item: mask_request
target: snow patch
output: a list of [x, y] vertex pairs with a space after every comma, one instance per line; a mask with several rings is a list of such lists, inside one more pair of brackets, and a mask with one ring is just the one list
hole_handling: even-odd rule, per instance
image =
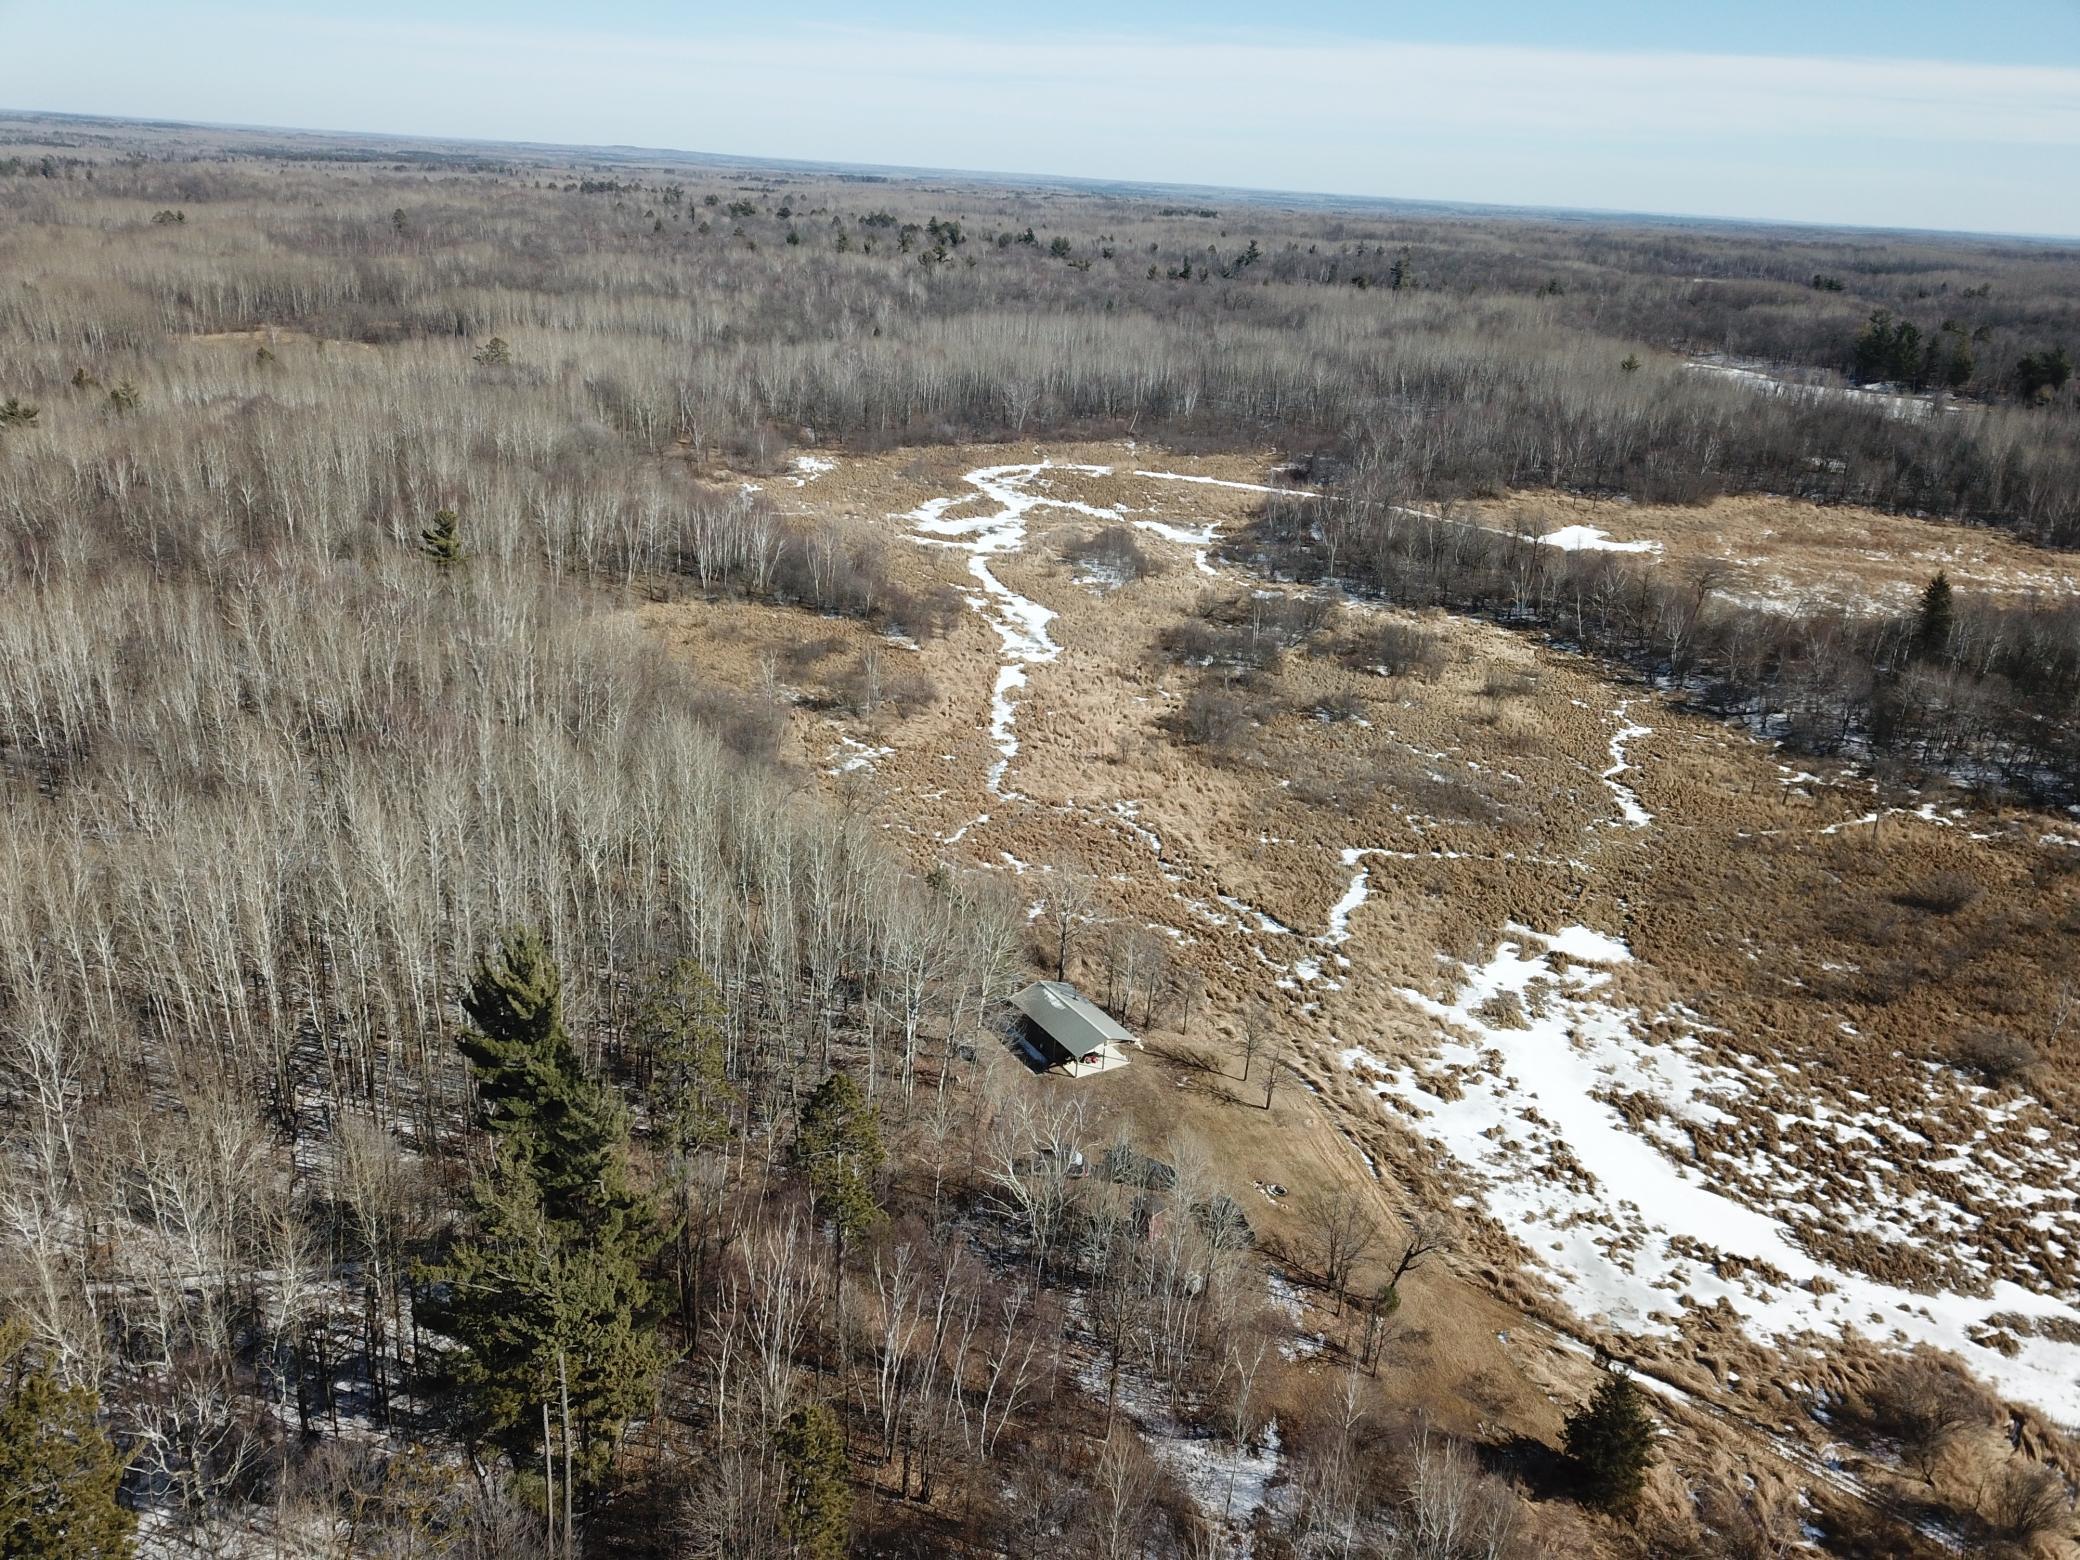
[[1626, 758], [1626, 747], [1633, 739], [1651, 734], [1651, 728], [1632, 722], [1629, 716], [1630, 700], [1620, 703], [1616, 714], [1623, 724], [1610, 740], [1609, 751], [1612, 761], [1610, 767], [1603, 771], [1601, 777], [1617, 798], [1624, 823], [1632, 828], [1642, 828], [1653, 824], [1653, 815], [1643, 808], [1635, 791], [1617, 778], [1633, 767]]
[[826, 774], [836, 775], [864, 770], [871, 772], [881, 760], [893, 755], [894, 748], [886, 746], [872, 746], [841, 734], [838, 738], [839, 745], [826, 757]]
[[[1955, 1352], [1997, 1390], [2070, 1426], [2080, 1423], [2080, 1341], [2080, 1304], [2002, 1279], [1981, 1295], [1906, 1290], [1818, 1259], [1801, 1246], [1790, 1226], [1721, 1190], [1700, 1166], [1677, 1161], [1657, 1141], [1675, 1123], [1728, 1121], [1711, 1098], [1736, 1096], [1750, 1086], [1744, 1073], [1699, 1058], [1695, 1025], [1678, 1009], [1658, 1017], [1659, 1044], [1644, 1038], [1641, 1016], [1594, 994], [1613, 979], [1608, 968], [1580, 968], [1577, 957], [1618, 965], [1619, 940], [1574, 926], [1544, 937], [1518, 927], [1484, 965], [1460, 966], [1461, 984], [1447, 1001], [1403, 989], [1402, 997], [1441, 1025], [1436, 1054], [1415, 1066], [1395, 1066], [1356, 1046], [1341, 1053], [1345, 1067], [1364, 1073], [1374, 1094], [1397, 1107], [1412, 1130], [1442, 1147], [1478, 1185], [1487, 1212], [1520, 1240], [1572, 1310], [1624, 1332], [1672, 1337], [1685, 1310], [1725, 1304], [1761, 1342], [1856, 1333], [1899, 1348], [1924, 1343]], [[1615, 1092], [1648, 1097], [1668, 1118], [1638, 1131], [1609, 1099]], [[2045, 1325], [2018, 1338], [1993, 1320], [2004, 1313]]]
[[1236, 481], [1197, 475], [1171, 473], [1146, 470], [1134, 470], [1134, 475], [1145, 479], [1172, 481], [1243, 491], [1306, 498], [1316, 497], [1315, 493], [1305, 490]]
[[1540, 543], [1569, 551], [1603, 551], [1621, 553], [1661, 553], [1662, 543], [1651, 540], [1619, 541], [1609, 537], [1603, 530], [1588, 525], [1576, 524], [1545, 533], [1537, 538]]
[[952, 511], [973, 501], [971, 494], [936, 497], [894, 518], [909, 522], [918, 543], [954, 548], [968, 553], [968, 567], [982, 591], [968, 597], [970, 607], [984, 617], [999, 636], [1004, 657], [992, 696], [990, 734], [1000, 756], [987, 773], [990, 793], [1012, 800], [1016, 794], [1004, 790], [1004, 779], [1019, 748], [1013, 730], [1016, 714], [1009, 694], [1026, 684], [1025, 668], [1057, 659], [1062, 650], [1048, 631], [1056, 612], [1006, 587], [990, 569], [989, 558], [1024, 548], [1027, 515], [1038, 507], [1058, 508], [1100, 519], [1119, 520], [1119, 511], [1046, 495], [1037, 488], [1050, 470], [1097, 476], [1109, 474], [1110, 467], [1083, 465], [1058, 466], [1045, 462], [977, 469], [961, 479], [997, 507], [990, 513], [955, 516]]

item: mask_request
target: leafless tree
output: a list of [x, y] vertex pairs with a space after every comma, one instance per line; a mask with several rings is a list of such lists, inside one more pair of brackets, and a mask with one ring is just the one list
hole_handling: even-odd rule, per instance
[[[1272, 1042], [1272, 1024], [1270, 1012], [1262, 1002], [1253, 1000], [1245, 1004], [1239, 1017], [1240, 1033], [1240, 1051], [1242, 1059], [1242, 1080], [1247, 1081], [1253, 1064]], [[1269, 1087], [1267, 1083], [1267, 1109], [1270, 1101]]]
[[1097, 914], [1098, 902], [1095, 883], [1089, 873], [1074, 861], [1065, 859], [1056, 863], [1047, 878], [1046, 919], [1053, 933], [1057, 978], [1067, 980], [1068, 964], [1074, 945]]
[[1318, 1195], [1310, 1201], [1307, 1220], [1308, 1236], [1315, 1266], [1325, 1287], [1336, 1294], [1339, 1314], [1345, 1303], [1353, 1273], [1377, 1252], [1386, 1233], [1371, 1199], [1344, 1188]]
[[1022, 1222], [1037, 1268], [1044, 1272], [1086, 1168], [1082, 1148], [1087, 1139], [1085, 1100], [1018, 1092], [1001, 1104], [989, 1127], [983, 1162], [984, 1173], [1006, 1208]]

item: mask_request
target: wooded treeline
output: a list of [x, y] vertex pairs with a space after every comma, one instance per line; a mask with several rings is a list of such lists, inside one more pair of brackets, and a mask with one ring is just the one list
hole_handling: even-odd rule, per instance
[[[1204, 1540], [1202, 1519], [1109, 1406], [1126, 1394], [1225, 1431], [1236, 1458], [1264, 1426], [1250, 1388], [1266, 1346], [1246, 1227], [1199, 1162], [1167, 1166], [1159, 1211], [1131, 1153], [1113, 1163], [1081, 1102], [1035, 1083], [976, 1033], [1019, 962], [1023, 917], [993, 878], [909, 873], [864, 824], [811, 805], [728, 731], [766, 727], [694, 683], [581, 591], [529, 571], [413, 560], [322, 568], [230, 559], [207, 571], [97, 570], [13, 593], [5, 658], [6, 870], [0, 881], [0, 980], [9, 1157], [0, 1211], [10, 1306], [60, 1380], [92, 1390], [154, 1532], [196, 1543], [332, 1541], [357, 1554], [653, 1553], [683, 1555], [833, 1554], [847, 1541], [855, 1478], [882, 1494], [861, 1538], [945, 1550], [1179, 1553]], [[479, 956], [524, 922], [555, 952], [570, 1046], [554, 1085], [519, 1067], [543, 1103], [576, 1090], [632, 1182], [659, 1359], [610, 1385], [629, 1421], [528, 1431], [561, 1400], [609, 1392], [577, 1342], [576, 1387], [507, 1362], [487, 1421], [451, 1343], [456, 1275], [491, 1270], [501, 1325], [535, 1314], [510, 1250], [527, 1218], [497, 1186], [484, 1066], [473, 1089], [458, 1038], [500, 1033]], [[1341, 1419], [1284, 1428], [1295, 1491], [1283, 1518], [1306, 1553], [1394, 1544], [1404, 1501], [1478, 1502], [1491, 1535], [1513, 1531], [1514, 1501], [1447, 1445], [1383, 1440], [1354, 1399]], [[846, 1184], [821, 1174], [816, 1103], [836, 1077], [853, 1092], [845, 1131], [871, 1135], [875, 1159]], [[540, 1236], [568, 1276], [571, 1236]]]
[[1553, 642], [1619, 663], [1716, 715], [1736, 720], [1808, 754], [1862, 756], [1902, 774], [1934, 774], [2043, 802], [2063, 804], [2080, 796], [2080, 608], [2066, 600], [2011, 602], [1962, 595], [1935, 579], [1916, 610], [1886, 615], [1773, 610], [1722, 594], [1726, 580], [1708, 565], [1679, 572], [1600, 549], [1568, 550], [1543, 543], [1535, 526], [1512, 532], [1399, 503], [1395, 486], [1360, 475], [1350, 494], [1323, 502], [1274, 501], [1230, 553], [1288, 579], [1339, 586], [1398, 606], [1444, 608], [1539, 631]]
[[[359, 389], [391, 402], [416, 384], [437, 390], [520, 461], [577, 475], [587, 438], [761, 462], [805, 437], [871, 445], [1091, 431], [1258, 447], [1266, 440], [1392, 466], [1405, 492], [1431, 500], [1542, 484], [1679, 501], [1759, 489], [2005, 526], [2057, 546], [2080, 542], [2075, 387], [2050, 388], [2036, 370], [2079, 343], [2071, 253], [2051, 246], [1896, 238], [1799, 238], [1765, 232], [1404, 219], [1240, 203], [1203, 217], [1095, 195], [654, 173], [593, 181], [534, 168], [437, 176], [247, 162], [104, 164], [92, 176], [0, 180], [9, 261], [24, 275], [80, 270], [73, 283], [0, 301], [0, 392], [30, 399], [73, 445], [119, 382], [140, 391], [147, 420], [186, 398], [164, 337], [279, 326], [382, 348], [380, 369], [334, 348], [319, 383], [255, 362], [244, 385], [252, 422], [303, 416]], [[1782, 394], [1686, 366], [1691, 354], [1730, 353], [1825, 376], [1852, 370], [1876, 309], [1975, 354], [1956, 410], [1874, 395]], [[344, 500], [381, 509], [453, 463], [401, 421], [373, 474]], [[550, 480], [538, 523], [642, 533], [642, 507], [576, 499]]]

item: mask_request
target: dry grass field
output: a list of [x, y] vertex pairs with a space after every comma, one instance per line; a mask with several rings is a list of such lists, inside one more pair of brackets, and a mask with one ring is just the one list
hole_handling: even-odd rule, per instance
[[2029, 546], [2008, 535], [1847, 505], [1824, 505], [1771, 496], [1723, 497], [1697, 506], [1643, 504], [1549, 492], [1528, 492], [1462, 506], [1467, 518], [1498, 529], [1570, 536], [1580, 527], [1599, 533], [1590, 544], [1653, 545], [1663, 565], [1713, 580], [1715, 591], [1736, 602], [1776, 611], [1897, 610], [1910, 607], [1931, 576], [1944, 571], [1955, 585], [1991, 599], [2058, 601], [2080, 592], [2080, 573], [2066, 556]]
[[[785, 753], [811, 781], [875, 820], [918, 859], [1001, 870], [1029, 903], [1036, 964], [1055, 959], [1058, 905], [1077, 907], [1069, 974], [1102, 991], [1140, 932], [1202, 976], [1209, 996], [1183, 1034], [1173, 1011], [1124, 1073], [1031, 1086], [1084, 1092], [1144, 1145], [1201, 1144], [1270, 1247], [1307, 1273], [1314, 1208], [1354, 1190], [1395, 1220], [1446, 1219], [1451, 1253], [1412, 1278], [1384, 1374], [1391, 1400], [1431, 1403], [1461, 1433], [1544, 1437], [1590, 1377], [1583, 1342], [1636, 1359], [1694, 1430], [1682, 1454], [1700, 1468], [1789, 1471], [1827, 1451], [1830, 1417], [1888, 1353], [1922, 1343], [1955, 1353], [2017, 1409], [2016, 1435], [2060, 1458], [2080, 1370], [2080, 1229], [2066, 988], [2056, 979], [2080, 920], [2080, 833], [2059, 817], [1992, 809], [1947, 792], [1881, 800], [1853, 768], [1816, 775], [1742, 734], [1487, 624], [1436, 616], [1408, 621], [1430, 650], [1403, 676], [1354, 663], [1352, 647], [1391, 613], [1345, 601], [1245, 687], [1242, 729], [1190, 744], [1171, 730], [1200, 676], [1158, 642], [1214, 600], [1277, 592], [1219, 562], [1216, 545], [1278, 481], [1268, 458], [1178, 456], [1127, 442], [843, 454], [748, 477], [776, 507], [871, 527], [899, 581], [960, 592], [969, 608], [924, 646], [778, 609], [678, 600], [633, 609], [672, 649], [718, 677], [780, 687], [792, 710]], [[1921, 564], [1896, 542], [1917, 523], [1751, 500], [1677, 512], [1525, 497], [1490, 511], [1665, 540], [1671, 567], [1737, 523], [1755, 568], [1883, 596]], [[2063, 578], [2026, 548], [1943, 530], [1959, 577]], [[1289, 1074], [1267, 1111], [1258, 1070], [1243, 1083], [1239, 1034], [1254, 1003], [1270, 1012]], [[1153, 567], [1139, 580], [1068, 561], [1065, 548], [1123, 522]], [[1873, 1463], [1854, 1476], [1879, 1497], [1904, 1476]], [[1308, 1392], [1305, 1347], [1288, 1360], [1286, 1391]], [[1324, 1295], [1301, 1330], [1339, 1326]]]

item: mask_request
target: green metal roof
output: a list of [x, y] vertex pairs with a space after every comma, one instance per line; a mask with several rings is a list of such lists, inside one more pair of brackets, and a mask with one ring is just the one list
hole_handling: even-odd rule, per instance
[[1012, 1004], [1076, 1060], [1083, 1060], [1108, 1042], [1132, 1041], [1132, 1035], [1082, 996], [1067, 982], [1040, 980], [1014, 995]]

